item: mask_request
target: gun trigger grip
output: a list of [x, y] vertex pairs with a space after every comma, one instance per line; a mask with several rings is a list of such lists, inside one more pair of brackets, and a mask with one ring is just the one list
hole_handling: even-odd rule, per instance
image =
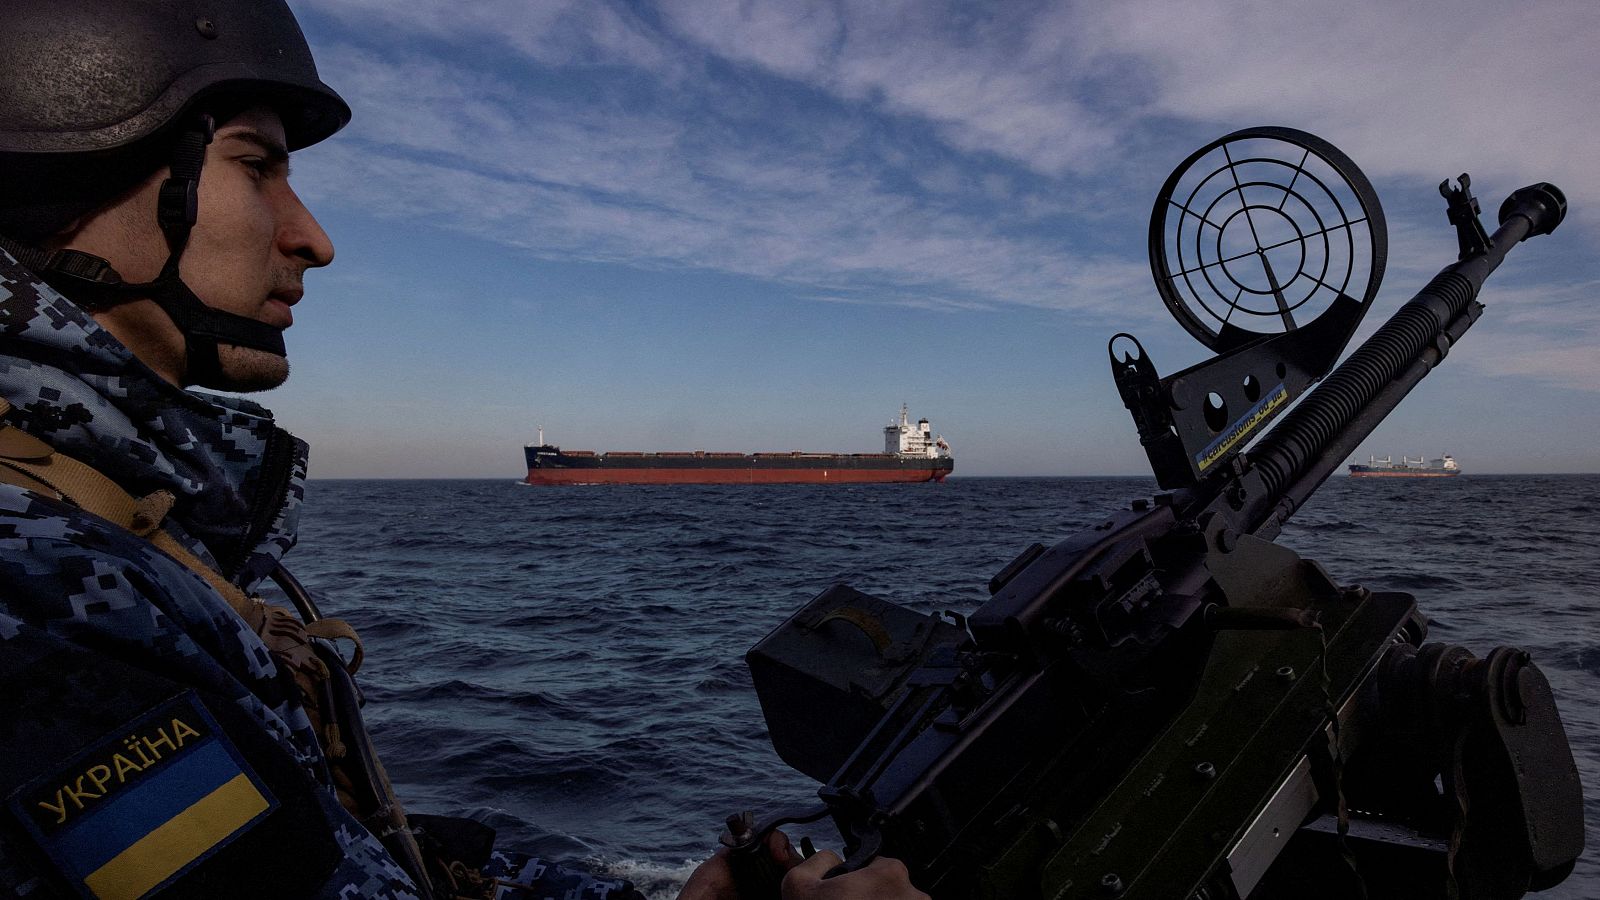
[[882, 832], [872, 827], [861, 838], [859, 843], [843, 862], [824, 875], [824, 879], [857, 871], [871, 864], [878, 856], [882, 848], [883, 838]]

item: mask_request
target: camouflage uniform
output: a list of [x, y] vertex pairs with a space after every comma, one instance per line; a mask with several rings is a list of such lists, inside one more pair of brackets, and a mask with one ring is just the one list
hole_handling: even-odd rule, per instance
[[[291, 679], [282, 674], [257, 636], [203, 579], [141, 538], [61, 500], [0, 483], [0, 801], [0, 895], [43, 897], [98, 892], [95, 883], [131, 870], [153, 879], [151, 858], [173, 871], [148, 887], [170, 895], [225, 896], [414, 897], [413, 884], [376, 839], [338, 803], [322, 751]], [[84, 312], [0, 252], [0, 394], [13, 403], [12, 423], [108, 476], [137, 498], [163, 488], [178, 498], [163, 526], [177, 541], [250, 593], [294, 544], [305, 474], [306, 445], [276, 426], [266, 410], [251, 402], [182, 391], [159, 378]], [[255, 818], [226, 827], [206, 824], [175, 851], [167, 838], [189, 822], [166, 795], [212, 788], [248, 794]], [[576, 876], [577, 881], [526, 897], [620, 897], [623, 886]], [[165, 862], [148, 854], [166, 839]]]

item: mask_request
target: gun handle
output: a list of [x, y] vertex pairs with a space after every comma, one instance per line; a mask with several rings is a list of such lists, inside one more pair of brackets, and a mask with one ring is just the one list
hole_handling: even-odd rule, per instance
[[729, 863], [740, 900], [779, 900], [785, 871], [764, 851], [757, 853], [730, 853]]
[[882, 834], [874, 828], [857, 833], [858, 841], [854, 849], [841, 864], [831, 869], [824, 875], [824, 880], [857, 871], [871, 864], [878, 856], [882, 848]]
[[772, 827], [758, 827], [752, 813], [748, 811], [729, 816], [719, 842], [728, 850], [728, 861], [740, 900], [780, 900], [781, 886], [786, 870], [770, 853], [767, 846]]

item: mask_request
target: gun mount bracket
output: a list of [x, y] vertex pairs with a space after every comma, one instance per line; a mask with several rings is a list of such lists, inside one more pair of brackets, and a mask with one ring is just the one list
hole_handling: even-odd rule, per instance
[[[1372, 186], [1358, 167], [1334, 146], [1306, 132], [1280, 127], [1256, 127], [1233, 132], [1198, 149], [1175, 168], [1158, 194], [1150, 222], [1149, 255], [1158, 293], [1177, 321], [1217, 356], [1162, 379], [1138, 340], [1127, 334], [1114, 335], [1109, 350], [1113, 375], [1162, 489], [1186, 488], [1232, 470], [1237, 456], [1333, 366], [1375, 298], [1387, 261], [1387, 234], [1384, 214]], [[1244, 496], [1229, 498], [1241, 510]]]

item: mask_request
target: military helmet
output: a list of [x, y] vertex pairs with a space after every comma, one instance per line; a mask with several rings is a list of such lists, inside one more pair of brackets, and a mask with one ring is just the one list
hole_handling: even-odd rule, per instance
[[284, 0], [38, 0], [8, 4], [0, 45], [0, 153], [49, 154], [106, 151], [128, 146], [168, 129], [203, 98], [227, 95], [247, 97], [274, 107], [283, 119], [290, 150], [319, 142], [347, 124], [351, 111], [338, 94], [320, 80], [306, 40]]
[[[281, 329], [209, 306], [183, 283], [178, 266], [197, 214], [200, 171], [214, 125], [255, 104], [274, 108], [283, 123], [288, 149], [295, 150], [323, 140], [347, 124], [351, 111], [339, 95], [321, 81], [305, 38], [284, 0], [11, 0], [0, 35], [0, 247], [78, 304], [95, 309], [143, 297], [156, 301], [186, 338], [189, 380], [205, 386], [223, 387], [218, 343], [254, 348], [281, 356], [285, 353]], [[40, 243], [76, 219], [169, 164], [171, 173], [161, 187], [157, 221], [171, 252], [158, 278], [145, 284], [127, 284], [107, 261], [72, 249], [46, 250]]]

